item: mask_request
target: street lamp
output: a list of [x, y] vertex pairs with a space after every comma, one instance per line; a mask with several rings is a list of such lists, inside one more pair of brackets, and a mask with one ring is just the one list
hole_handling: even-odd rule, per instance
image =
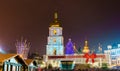
[[109, 60], [109, 64], [111, 67], [111, 60], [112, 62], [111, 57], [111, 52], [112, 46], [110, 45], [107, 46], [108, 50]]

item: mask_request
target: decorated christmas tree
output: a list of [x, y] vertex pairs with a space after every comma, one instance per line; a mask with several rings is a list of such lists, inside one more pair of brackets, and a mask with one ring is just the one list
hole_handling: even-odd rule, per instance
[[73, 46], [74, 46], [72, 42], [71, 43], [71, 39], [70, 38], [66, 46], [65, 53], [66, 54], [74, 54], [74, 50]]

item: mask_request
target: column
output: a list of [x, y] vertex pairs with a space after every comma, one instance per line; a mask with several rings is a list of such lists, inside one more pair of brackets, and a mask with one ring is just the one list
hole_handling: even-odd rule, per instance
[[21, 66], [19, 66], [18, 69], [18, 71], [21, 71]]
[[29, 67], [29, 71], [31, 71], [31, 67]]
[[32, 69], [29, 65], [29, 71], [32, 71]]
[[30, 71], [29, 66], [28, 67], [28, 71]]
[[4, 71], [8, 70], [6, 68], [6, 63], [3, 64], [4, 69], [3, 67]]
[[14, 70], [13, 69], [13, 65], [11, 65], [10, 71]]
[[16, 66], [16, 71], [18, 71], [18, 66]]
[[17, 66], [17, 71], [19, 71], [19, 66]]
[[6, 71], [8, 71], [9, 67], [8, 63], [7, 65], [6, 63], [7, 67]]
[[112, 63], [111, 61], [112, 57], [112, 52], [113, 54], [115, 53], [110, 50], [109, 51], [109, 55], [108, 53], [109, 58], [109, 62], [108, 60], [110, 67]]
[[15, 66], [13, 65], [12, 64], [12, 69], [10, 70], [14, 71], [15, 70]]
[[102, 62], [100, 57], [100, 68], [102, 66]]
[[31, 71], [33, 71], [33, 68], [31, 66]]
[[10, 71], [11, 67], [9, 63], [8, 67], [8, 71]]
[[5, 71], [8, 71], [8, 66], [9, 65], [5, 64]]

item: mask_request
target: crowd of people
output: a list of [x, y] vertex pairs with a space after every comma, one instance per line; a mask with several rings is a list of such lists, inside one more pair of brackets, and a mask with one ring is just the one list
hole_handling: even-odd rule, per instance
[[114, 69], [108, 69], [96, 68], [90, 68], [88, 69], [84, 69], [72, 70], [73, 71], [120, 71], [120, 70]]
[[77, 69], [70, 70], [66, 70], [54, 69], [43, 69], [40, 71], [120, 71], [120, 70], [116, 69], [108, 69], [96, 68], [91, 68], [87, 69], [81, 69], [75, 70]]

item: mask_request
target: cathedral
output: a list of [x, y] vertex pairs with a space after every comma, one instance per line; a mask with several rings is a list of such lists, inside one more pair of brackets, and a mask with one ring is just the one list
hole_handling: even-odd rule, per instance
[[[88, 46], [88, 41], [85, 41], [85, 45], [82, 51], [82, 53], [79, 53], [74, 44], [72, 42], [70, 38], [68, 42], [65, 47], [64, 44], [64, 39], [62, 35], [62, 29], [64, 29], [60, 26], [61, 24], [58, 19], [58, 16], [56, 11], [54, 14], [54, 19], [49, 28], [49, 34], [47, 43], [46, 48], [46, 55], [44, 57], [45, 63], [46, 61], [46, 65], [47, 67], [50, 63], [52, 66], [53, 67], [58, 67], [62, 68], [61, 66], [62, 62], [69, 61], [73, 62], [72, 63], [71, 66], [72, 70], [75, 64], [93, 64], [91, 65], [101, 67], [103, 62], [108, 63], [109, 60], [108, 59], [109, 56], [107, 55], [101, 54], [89, 53], [91, 52]], [[74, 52], [76, 52], [77, 50], [77, 53]], [[65, 64], [67, 63], [62, 63]]]

